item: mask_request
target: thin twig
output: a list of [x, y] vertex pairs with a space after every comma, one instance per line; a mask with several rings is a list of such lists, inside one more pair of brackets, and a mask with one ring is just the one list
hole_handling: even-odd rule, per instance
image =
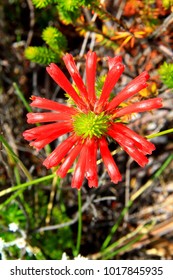
[[[126, 165], [125, 183], [125, 206], [126, 208], [129, 203], [130, 195], [130, 166], [133, 161], [132, 157], [131, 159], [130, 157]], [[124, 218], [125, 222], [127, 222], [129, 217], [128, 209], [127, 211]]]
[[35, 24], [35, 17], [34, 8], [33, 4], [31, 0], [27, 0], [28, 5], [30, 12], [30, 30], [29, 30], [27, 38], [25, 47], [29, 46], [31, 42], [33, 35], [33, 28]]
[[[46, 231], [55, 230], [68, 226], [75, 224], [78, 220], [79, 216], [78, 212], [77, 212], [72, 220], [71, 220], [67, 222], [55, 225], [42, 227], [34, 231], [34, 232], [38, 233]], [[91, 203], [94, 197], [95, 196], [89, 196], [91, 197], [87, 197], [87, 199], [85, 203], [82, 208], [82, 213], [86, 210]]]
[[162, 33], [164, 33], [167, 29], [170, 24], [173, 23], [173, 13], [171, 13], [163, 22], [159, 27], [158, 25], [158, 28], [147, 38], [152, 39], [153, 39], [158, 37], [162, 35]]

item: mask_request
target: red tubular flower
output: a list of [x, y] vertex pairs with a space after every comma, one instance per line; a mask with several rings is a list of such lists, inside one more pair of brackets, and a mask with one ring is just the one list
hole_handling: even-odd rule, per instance
[[53, 63], [51, 63], [49, 67], [46, 67], [46, 69], [49, 74], [54, 80], [65, 92], [69, 94], [76, 104], [80, 109], [86, 111], [87, 108], [83, 100], [79, 97], [77, 93], [72, 86], [64, 74], [59, 68], [58, 66], [57, 66]]
[[86, 157], [87, 147], [88, 146], [84, 145], [81, 150], [77, 164], [75, 168], [74, 174], [72, 179], [72, 183], [71, 184], [72, 188], [75, 188], [80, 189], [84, 179], [85, 173], [86, 161]]
[[115, 114], [113, 118], [117, 117], [115, 118], [121, 117], [125, 115], [139, 112], [143, 112], [158, 108], [160, 108], [162, 105], [162, 99], [160, 98], [152, 98], [154, 99], [145, 100], [128, 106], [124, 108], [118, 110]]
[[111, 127], [112, 129], [120, 134], [124, 135], [124, 136], [134, 140], [136, 146], [146, 154], [151, 154], [154, 149], [155, 151], [155, 145], [148, 141], [147, 140], [130, 129], [124, 125], [120, 123], [113, 123]]
[[104, 84], [103, 87], [100, 98], [96, 104], [95, 112], [100, 113], [103, 109], [107, 103], [108, 97], [109, 99], [110, 94], [114, 87], [124, 70], [124, 66], [123, 64], [119, 62], [117, 64], [116, 61], [114, 65], [111, 64], [111, 67], [109, 71]]
[[33, 146], [39, 150], [43, 148], [43, 147], [62, 135], [72, 131], [72, 127], [70, 123], [69, 125], [69, 122], [63, 122], [63, 126], [62, 127], [62, 123], [50, 124], [34, 128], [27, 130], [23, 133], [23, 135], [25, 139], [30, 141], [35, 139], [35, 141], [31, 142], [30, 145]]
[[57, 171], [57, 175], [61, 177], [61, 178], [65, 177], [67, 173], [74, 161], [77, 157], [81, 150], [82, 146], [83, 146], [81, 142], [77, 144], [75, 144], [77, 145], [73, 147], [68, 154], [58, 170]]
[[98, 186], [97, 169], [97, 163], [96, 165], [97, 155], [98, 141], [94, 137], [90, 139], [87, 139], [87, 153], [86, 158], [87, 156], [86, 167], [86, 179], [87, 177], [89, 187], [96, 187]]
[[53, 110], [62, 113], [75, 114], [76, 112], [76, 110], [75, 109], [62, 104], [60, 104], [54, 101], [48, 99], [35, 96], [32, 96], [31, 98], [32, 102], [31, 102], [30, 106], [33, 107], [44, 109]]
[[121, 147], [136, 161], [139, 165], [143, 167], [147, 164], [148, 160], [144, 154], [144, 152], [140, 146], [141, 150], [141, 152], [138, 145], [136, 145], [136, 141], [135, 141], [127, 136], [125, 138], [124, 135], [121, 133], [123, 132], [119, 133], [117, 131], [110, 129], [108, 131], [108, 135], [109, 135], [118, 142]]
[[143, 72], [129, 83], [126, 87], [115, 96], [107, 106], [106, 110], [110, 111], [113, 109], [115, 109], [119, 104], [123, 102], [127, 99], [136, 94], [142, 89], [147, 87], [147, 83], [146, 82], [149, 78], [149, 74], [145, 71]]
[[26, 140], [31, 141], [30, 145], [38, 149], [42, 149], [43, 147], [62, 135], [68, 133], [68, 138], [58, 145], [52, 153], [44, 160], [43, 164], [47, 169], [58, 166], [57, 175], [63, 178], [76, 159], [78, 159], [72, 179], [72, 187], [80, 189], [85, 176], [88, 181], [89, 187], [98, 187], [97, 166], [97, 151], [99, 150], [108, 173], [111, 179], [114, 183], [118, 183], [122, 178], [117, 166], [109, 150], [106, 137], [110, 137], [115, 141], [143, 168], [148, 162], [146, 155], [151, 154], [155, 147], [154, 145], [130, 129], [121, 122], [121, 118], [125, 115], [135, 113], [147, 111], [162, 107], [162, 98], [155, 98], [138, 102], [122, 108], [121, 103], [135, 95], [142, 89], [147, 88], [148, 73], [145, 71], [133, 80], [110, 101], [109, 97], [116, 83], [120, 77], [124, 69], [121, 56], [116, 56], [113, 58], [108, 57], [108, 64], [109, 70], [101, 92], [100, 98], [98, 97], [95, 89], [96, 69], [97, 57], [96, 53], [89, 51], [86, 56], [86, 87], [82, 79], [71, 54], [66, 54], [63, 59], [68, 70], [78, 90], [77, 92], [57, 65], [52, 63], [46, 69], [55, 82], [73, 99], [75, 106], [70, 107], [48, 99], [34, 96], [30, 97], [32, 101], [31, 106], [34, 107], [53, 111], [54, 112], [34, 113], [27, 114], [27, 119], [28, 123], [50, 123], [27, 130], [22, 134]]
[[108, 145], [106, 140], [103, 136], [99, 141], [100, 152], [109, 175], [111, 178], [111, 179], [115, 184], [122, 180], [121, 174], [120, 174], [117, 166], [108, 148]]
[[69, 73], [74, 81], [80, 92], [80, 94], [83, 98], [81, 99], [85, 99], [85, 102], [86, 100], [88, 104], [88, 94], [85, 86], [78, 71], [76, 66], [72, 55], [70, 54], [65, 54], [67, 55], [63, 57], [64, 62], [69, 72]]
[[97, 57], [96, 53], [90, 51], [87, 53], [86, 60], [86, 82], [87, 86], [88, 98], [93, 106], [94, 106], [96, 99], [95, 89], [95, 85], [96, 69]]
[[71, 119], [71, 115], [65, 113], [61, 114], [63, 113], [28, 113], [27, 116], [27, 122], [29, 123], [33, 123], [40, 122], [38, 123], [46, 122], [63, 121], [69, 121]]
[[75, 143], [77, 143], [78, 138], [76, 136], [72, 135], [59, 145], [44, 161], [43, 164], [45, 166], [49, 169], [53, 167], [58, 166], [61, 161], [63, 160], [66, 155], [71, 149]]

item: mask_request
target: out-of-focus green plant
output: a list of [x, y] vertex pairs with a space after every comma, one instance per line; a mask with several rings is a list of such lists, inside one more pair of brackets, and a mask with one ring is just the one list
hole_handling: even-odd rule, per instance
[[43, 30], [42, 35], [42, 37], [45, 42], [48, 46], [49, 47], [43, 46], [30, 46], [25, 49], [25, 57], [30, 60], [37, 63], [42, 64], [48, 64], [52, 62], [58, 62], [62, 56], [67, 47], [67, 42], [66, 38], [57, 28], [50, 26]]
[[36, 8], [41, 8], [39, 9], [44, 8], [46, 7], [50, 4], [58, 3], [58, 0], [32, 0], [32, 1]]
[[173, 0], [163, 0], [162, 3], [164, 7], [164, 8], [168, 9], [169, 8], [173, 5]]
[[40, 64], [48, 64], [52, 62], [58, 62], [59, 60], [59, 56], [55, 52], [48, 48], [44, 46], [40, 46], [38, 47], [34, 46], [30, 46], [25, 49], [25, 56], [27, 59]]
[[57, 53], [60, 53], [67, 48], [67, 42], [66, 38], [57, 28], [50, 26], [43, 30], [42, 37], [43, 39], [50, 48]]
[[[60, 19], [61, 20], [65, 23], [67, 24], [72, 23], [80, 16], [80, 7], [82, 6], [86, 6], [90, 5], [93, 1], [94, 0], [65, 0], [67, 1], [61, 0], [32, 0], [32, 1], [36, 8], [44, 8], [48, 6], [49, 5], [55, 5], [57, 9]], [[95, 2], [97, 2], [96, 0]]]
[[[49, 26], [43, 30], [42, 34], [42, 38], [48, 46], [30, 46], [26, 48], [24, 53], [26, 58], [33, 62], [41, 64], [46, 65], [52, 62], [58, 63], [61, 58], [63, 54], [67, 48], [67, 40], [65, 36], [55, 27]], [[66, 0], [68, 1], [60, 0], [32, 0], [35, 7], [40, 9], [45, 8], [49, 5], [54, 6], [57, 10], [58, 15], [60, 20], [65, 24], [74, 24], [77, 19], [80, 15], [80, 8], [83, 6], [89, 6], [94, 0]]]
[[169, 88], [173, 88], [173, 63], [169, 63], [169, 64], [165, 62], [160, 66], [160, 67], [158, 71], [160, 75], [161, 79], [165, 85]]

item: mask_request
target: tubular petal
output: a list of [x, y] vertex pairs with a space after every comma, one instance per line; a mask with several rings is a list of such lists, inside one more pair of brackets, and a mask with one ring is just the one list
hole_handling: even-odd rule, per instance
[[87, 148], [86, 165], [86, 175], [85, 175], [88, 180], [89, 187], [96, 187], [98, 186], [97, 169], [97, 148], [98, 144], [95, 138], [89, 138], [87, 141]]
[[68, 152], [78, 140], [78, 139], [79, 138], [74, 135], [72, 135], [60, 144], [44, 161], [43, 164], [48, 169], [50, 168], [58, 165]]
[[70, 123], [69, 125], [69, 122], [65, 122], [61, 123], [57, 123], [45, 125], [33, 128], [25, 131], [23, 134], [24, 139], [28, 140], [29, 141], [37, 138], [41, 138], [43, 139], [47, 137], [56, 132], [63, 130], [71, 131], [72, 127]]
[[67, 78], [64, 74], [59, 68], [56, 64], [52, 63], [51, 63], [49, 67], [46, 67], [46, 69], [49, 74], [53, 79], [65, 92], [69, 94], [76, 104], [80, 109], [85, 111], [87, 108], [83, 101], [82, 100], [78, 95]]
[[147, 158], [144, 154], [134, 147], [124, 146], [122, 146], [125, 151], [138, 163], [141, 167], [143, 167], [148, 163], [148, 159]]
[[124, 108], [120, 109], [114, 114], [114, 118], [120, 117], [125, 115], [133, 113], [149, 111], [157, 108], [161, 108], [162, 106], [162, 99], [160, 98], [154, 98], [152, 99], [146, 100], [139, 102], [136, 103], [128, 106]]
[[34, 107], [43, 109], [54, 110], [59, 112], [71, 114], [75, 114], [76, 112], [76, 110], [74, 108], [70, 107], [67, 106], [54, 101], [48, 99], [35, 96], [33, 96], [31, 97], [32, 103], [29, 105], [32, 107]]
[[148, 162], [148, 160], [146, 156], [134, 146], [134, 143], [132, 139], [128, 138], [123, 135], [111, 130], [111, 128], [108, 132], [109, 135], [116, 140], [121, 147], [142, 167], [144, 167]]
[[41, 136], [36, 138], [36, 140], [31, 142], [30, 145], [31, 146], [32, 146], [39, 150], [43, 148], [43, 147], [56, 139], [61, 136], [72, 131], [72, 129], [67, 126], [68, 127], [62, 127], [53, 132], [53, 131], [45, 136], [46, 135], [41, 135]]
[[122, 180], [122, 178], [117, 166], [108, 148], [108, 146], [107, 142], [103, 136], [99, 141], [100, 150], [102, 158], [107, 170], [109, 175], [111, 179], [115, 184]]
[[124, 65], [120, 63], [117, 63], [110, 69], [107, 75], [105, 82], [103, 86], [102, 92], [100, 98], [98, 102], [96, 111], [100, 112], [101, 111], [103, 110], [103, 107], [107, 101], [110, 95], [110, 94], [114, 87], [124, 70]]
[[88, 101], [88, 94], [86, 88], [80, 75], [75, 63], [72, 55], [70, 54], [66, 54], [63, 58], [65, 64], [69, 72], [69, 73], [74, 81], [79, 90], [81, 94], [81, 97], [84, 97], [85, 100]]
[[70, 121], [72, 116], [71, 114], [63, 113], [64, 114], [60, 113], [53, 113], [49, 112], [51, 113], [28, 113], [27, 116], [27, 122], [30, 123], [35, 123], [40, 122], [38, 123], [47, 122], [62, 121], [66, 120]]
[[30, 142], [30, 143], [29, 145], [37, 149], [37, 151], [41, 150], [41, 149], [51, 142], [57, 138], [58, 137], [51, 136], [53, 137], [48, 137], [44, 139], [39, 140], [38, 138], [37, 140]]
[[82, 147], [82, 143], [77, 144], [75, 147], [72, 148], [72, 149], [66, 157], [65, 159], [58, 170], [57, 171], [57, 175], [61, 177], [62, 178], [64, 178], [66, 175], [69, 169], [80, 152]]
[[86, 56], [86, 81], [88, 94], [88, 98], [92, 105], [94, 105], [95, 101], [96, 101], [95, 86], [96, 69], [97, 63], [97, 56], [95, 52], [93, 52], [89, 51]]
[[[113, 123], [111, 127], [114, 128], [112, 129], [120, 133], [122, 133], [122, 135], [129, 137], [136, 141], [136, 143], [138, 142], [141, 146], [141, 150], [145, 152], [147, 154], [151, 154], [154, 149], [155, 151], [155, 145], [148, 141], [143, 137], [139, 135], [132, 130], [127, 127], [124, 125], [120, 123], [115, 123], [114, 125]], [[138, 147], [139, 149], [139, 146]]]
[[87, 149], [86, 145], [84, 145], [81, 150], [77, 164], [75, 168], [74, 174], [72, 179], [72, 183], [71, 184], [72, 188], [75, 188], [80, 189], [82, 185], [84, 178], [85, 174], [86, 160], [86, 153]]
[[114, 56], [116, 57], [111, 58], [113, 57], [108, 57], [108, 65], [110, 71], [112, 67], [116, 64], [120, 62], [121, 64], [122, 60], [122, 57], [120, 56]]
[[92, 179], [90, 178], [88, 178], [88, 185], [91, 189], [92, 187], [97, 188], [98, 186], [98, 177], [96, 177]]
[[115, 96], [107, 106], [106, 109], [108, 111], [112, 111], [110, 110], [114, 109], [121, 103], [127, 99], [138, 93], [141, 90], [147, 87], [147, 83], [146, 82], [149, 78], [149, 76], [147, 72], [145, 70], [144, 72], [139, 75], [139, 76], [134, 79], [121, 91]]

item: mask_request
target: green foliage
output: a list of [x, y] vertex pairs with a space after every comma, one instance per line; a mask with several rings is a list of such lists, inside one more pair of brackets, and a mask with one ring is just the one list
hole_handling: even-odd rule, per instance
[[[42, 38], [49, 47], [43, 46], [38, 47], [34, 46], [27, 47], [25, 51], [25, 57], [33, 62], [41, 64], [46, 65], [52, 62], [58, 62], [63, 54], [67, 47], [67, 40], [65, 36], [57, 29], [54, 27], [50, 26], [44, 29], [42, 34]], [[49, 5], [56, 5], [57, 10], [60, 19], [63, 23], [68, 24], [73, 24], [80, 15], [80, 7], [90, 5], [94, 0], [66, 0], [68, 1], [60, 0], [32, 0], [35, 7], [41, 9], [46, 7]]]
[[69, 0], [63, 1], [65, 0], [59, 0], [58, 3], [57, 8], [60, 19], [63, 23], [68, 24], [73, 24], [80, 15], [80, 10], [81, 6], [86, 6], [89, 4], [91, 4], [92, 0]]
[[85, 6], [89, 5], [94, 1], [92, 0], [69, 0], [63, 1], [65, 0], [61, 0], [57, 1], [59, 7], [63, 10], [74, 12], [76, 12], [81, 6]]
[[25, 49], [25, 57], [33, 62], [35, 62], [41, 64], [46, 65], [52, 62], [58, 62], [60, 58], [58, 54], [57, 54], [52, 50], [44, 46], [37, 47], [35, 46], [30, 46]]
[[73, 11], [68, 11], [64, 9], [61, 9], [61, 7], [57, 6], [57, 8], [60, 20], [65, 24], [71, 24], [76, 21], [76, 20], [79, 16], [80, 15], [80, 11], [77, 7], [76, 10], [72, 12]]
[[162, 3], [165, 9], [166, 8], [167, 9], [173, 5], [173, 0], [163, 0]]
[[38, 0], [32, 0], [32, 1], [36, 8], [44, 8], [48, 6], [49, 4], [51, 5], [56, 4], [56, 5], [60, 19], [63, 23], [68, 24], [72, 24], [80, 15], [80, 7], [83, 6], [87, 6], [92, 4], [93, 0], [65, 0], [67, 1], [61, 0], [42, 0], [44, 1]]
[[[0, 230], [1, 233], [0, 236], [1, 238], [3, 234], [3, 228], [5, 229], [11, 223], [16, 223], [18, 225], [24, 222], [25, 223], [26, 221], [25, 216], [24, 216], [22, 211], [17, 204], [18, 203], [13, 202], [13, 204], [9, 205], [9, 206], [2, 209], [1, 208], [0, 218], [3, 223], [1, 221]], [[11, 239], [11, 238], [8, 240], [7, 238], [6, 241], [12, 240]], [[8, 236], [4, 236], [5, 238]]]
[[66, 38], [57, 28], [50, 26], [43, 30], [42, 37], [43, 39], [51, 49], [58, 53], [62, 50], [66, 49], [67, 47], [67, 42]]
[[[73, 234], [70, 227], [65, 226], [55, 231], [48, 230], [50, 231], [36, 232], [40, 227], [44, 226], [44, 222], [47, 214], [47, 194], [42, 188], [38, 188], [35, 193], [37, 200], [32, 201], [32, 195], [30, 196], [29, 203], [27, 204], [24, 197], [24, 192], [17, 201], [13, 200], [13, 202], [2, 208], [0, 212], [0, 259], [22, 259], [20, 258], [29, 259], [61, 259], [63, 252], [67, 250], [72, 253], [74, 250]], [[67, 223], [69, 219], [66, 213], [66, 209], [62, 200], [58, 205], [53, 205], [51, 216], [51, 222], [53, 225]], [[31, 235], [28, 231], [28, 225], [30, 227]]]
[[32, 1], [36, 8], [44, 8], [46, 7], [50, 4], [58, 4], [61, 8], [62, 9], [69, 11], [76, 11], [79, 7], [84, 5], [85, 6], [90, 4], [94, 1], [92, 0], [65, 0], [67, 1], [61, 0], [32, 0]]
[[[61, 259], [62, 255], [64, 251], [69, 250], [72, 252], [74, 248], [72, 231], [70, 227], [63, 227], [59, 229], [57, 230], [59, 231], [46, 231], [40, 234], [40, 233], [33, 234], [31, 242], [32, 243], [32, 247], [38, 246], [38, 243], [40, 248], [40, 249], [44, 251], [45, 256], [48, 256], [50, 260], [51, 259]], [[52, 213], [52, 221], [54, 225], [57, 224], [61, 224], [66, 222], [70, 220], [68, 218], [66, 214], [67, 213], [62, 213], [62, 211], [56, 206], [54, 206]]]
[[173, 88], [173, 63], [167, 64], [169, 63], [164, 62], [163, 65], [161, 65], [158, 71], [161, 77], [161, 79], [165, 85], [169, 88]]
[[41, 8], [39, 9], [44, 8], [46, 7], [50, 4], [58, 3], [58, 0], [32, 0], [33, 4], [37, 7], [35, 8]]
[[106, 77], [106, 75], [101, 76], [97, 77], [96, 84], [96, 94], [98, 98], [100, 97], [102, 90]]
[[38, 46], [40, 47], [35, 46], [31, 46], [26, 48], [25, 53], [25, 57], [30, 60], [37, 63], [46, 65], [52, 62], [56, 62], [55, 63], [59, 61], [63, 53], [67, 47], [67, 42], [66, 38], [57, 28], [50, 26], [46, 28], [45, 28], [42, 33], [42, 37], [45, 42], [49, 47], [49, 48], [45, 46]]

